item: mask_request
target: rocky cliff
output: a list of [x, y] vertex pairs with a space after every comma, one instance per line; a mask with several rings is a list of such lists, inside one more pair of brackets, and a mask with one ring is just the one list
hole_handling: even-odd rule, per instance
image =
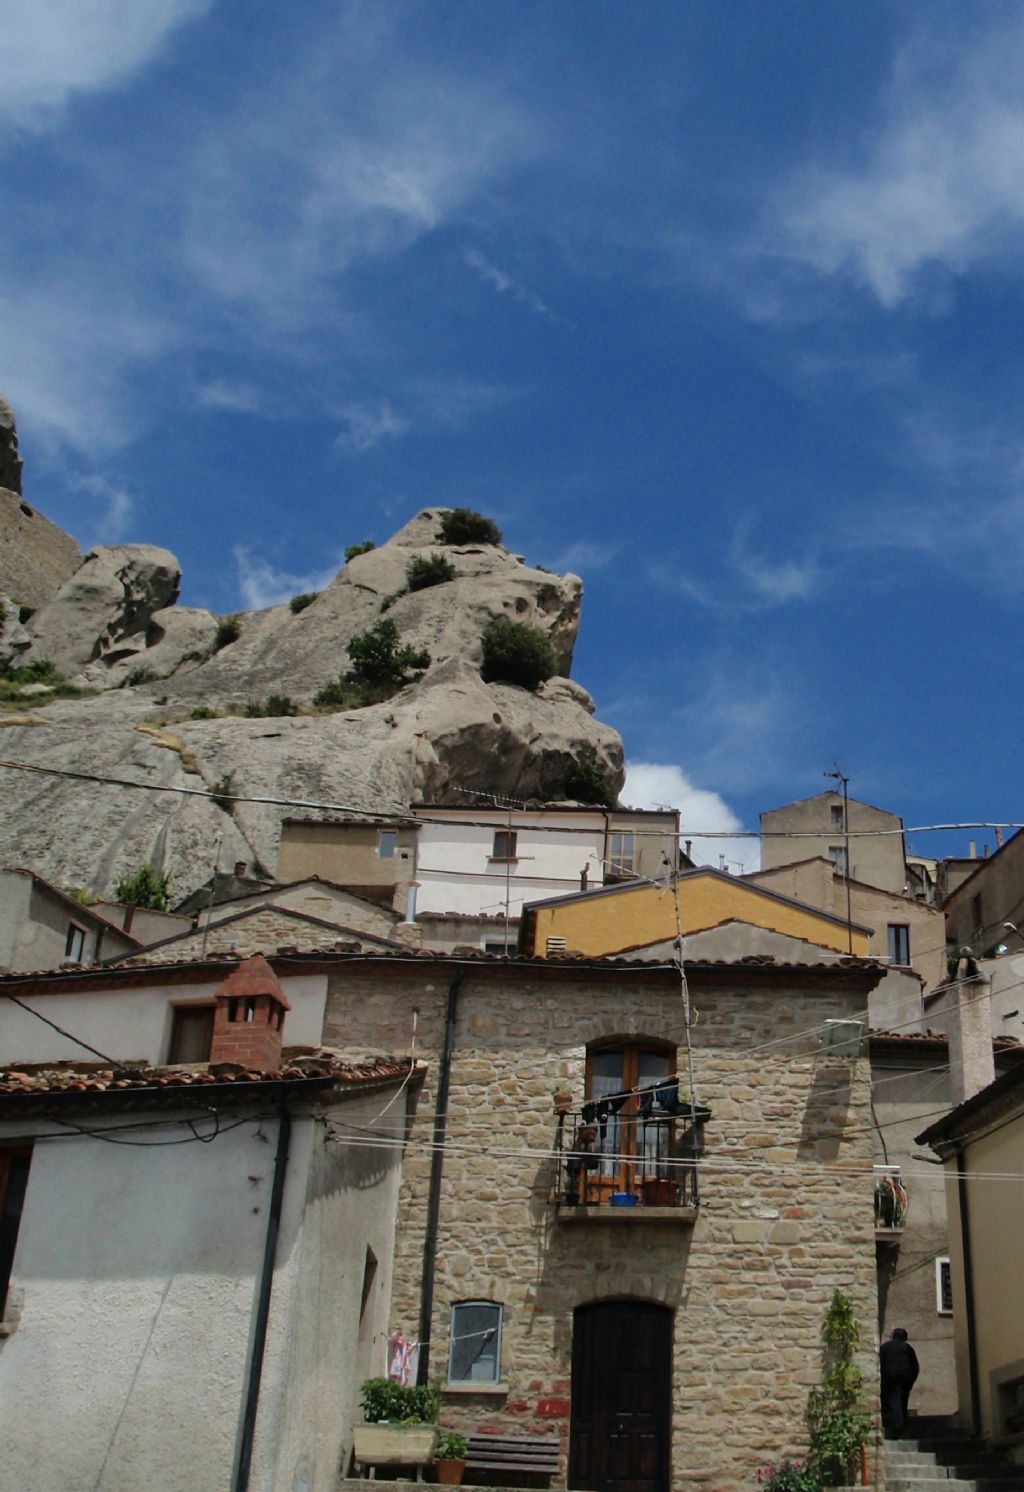
[[[180, 896], [202, 883], [214, 867], [244, 860], [273, 874], [281, 818], [301, 810], [288, 805], [229, 801], [232, 794], [389, 812], [419, 798], [466, 803], [469, 790], [547, 801], [566, 797], [570, 770], [581, 757], [594, 761], [614, 793], [622, 783], [622, 744], [616, 732], [594, 720], [590, 695], [568, 678], [580, 614], [581, 580], [531, 567], [499, 544], [439, 544], [440, 509], [426, 509], [378, 549], [353, 557], [315, 599], [297, 611], [286, 605], [226, 618], [176, 604], [181, 574], [173, 554], [150, 546], [122, 545], [93, 549], [57, 593], [22, 625], [0, 601], [0, 661], [15, 680], [53, 665], [80, 697], [48, 680], [3, 686], [8, 703], [0, 703], [0, 758], [37, 765], [114, 776], [144, 785], [144, 790], [85, 783], [9, 769], [0, 772], [5, 810], [0, 831], [0, 863], [27, 865], [57, 880], [108, 895], [120, 874], [147, 859], [171, 871]], [[403, 644], [431, 655], [423, 674], [380, 703], [348, 708], [314, 706], [314, 695], [348, 668], [347, 644], [385, 616], [394, 622]], [[544, 632], [553, 644], [559, 673], [534, 691], [481, 678], [481, 633], [489, 620], [503, 615]], [[457, 577], [425, 589], [407, 590], [408, 564], [443, 550]], [[265, 714], [270, 695], [288, 696], [295, 713]], [[217, 791], [220, 801], [173, 792], [180, 787]]]

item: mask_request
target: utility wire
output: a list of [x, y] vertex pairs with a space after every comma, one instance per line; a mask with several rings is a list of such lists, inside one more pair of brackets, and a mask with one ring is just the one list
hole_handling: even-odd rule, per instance
[[122, 1062], [107, 1055], [40, 1013], [32, 1007], [6, 991], [0, 990], [1, 995], [69, 1040], [116, 1068], [123, 1067]]

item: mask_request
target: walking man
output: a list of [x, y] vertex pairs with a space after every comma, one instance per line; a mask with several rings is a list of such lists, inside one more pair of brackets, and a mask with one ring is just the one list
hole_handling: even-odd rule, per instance
[[919, 1374], [919, 1363], [915, 1352], [908, 1339], [908, 1332], [902, 1328], [895, 1328], [889, 1341], [883, 1342], [879, 1350], [883, 1421], [894, 1438], [899, 1438], [905, 1429], [908, 1410], [909, 1395]]

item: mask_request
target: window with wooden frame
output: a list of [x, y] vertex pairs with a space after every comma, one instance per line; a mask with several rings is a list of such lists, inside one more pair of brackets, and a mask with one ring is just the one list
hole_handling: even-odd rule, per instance
[[65, 949], [65, 959], [70, 961], [81, 962], [84, 952], [85, 930], [72, 922], [68, 926]]
[[[669, 1108], [656, 1101], [657, 1086], [670, 1081], [676, 1071], [677, 1054], [674, 1045], [654, 1039], [625, 1042], [612, 1041], [588, 1048], [586, 1067], [586, 1097], [584, 1120], [592, 1109], [597, 1132], [592, 1151], [600, 1158], [597, 1169], [585, 1173], [585, 1201], [596, 1203], [606, 1201], [613, 1192], [633, 1192], [639, 1180], [666, 1175], [672, 1140], [672, 1118]], [[660, 1090], [667, 1095], [671, 1088]]]
[[31, 1157], [31, 1146], [0, 1148], [0, 1322], [5, 1316], [8, 1292], [23, 1208]]
[[509, 861], [515, 859], [517, 855], [517, 831], [509, 830], [498, 830], [494, 832], [491, 858], [495, 860]]
[[635, 869], [635, 839], [632, 831], [612, 831], [609, 837], [609, 873], [613, 875], [631, 875]]

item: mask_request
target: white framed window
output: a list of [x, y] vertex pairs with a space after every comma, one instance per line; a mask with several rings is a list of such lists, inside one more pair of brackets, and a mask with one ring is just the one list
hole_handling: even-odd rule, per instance
[[395, 858], [397, 843], [397, 833], [393, 830], [379, 830], [377, 852], [379, 858], [384, 859]]
[[910, 929], [908, 924], [888, 924], [888, 950], [889, 962], [893, 965], [904, 967], [910, 967]]
[[66, 940], [65, 955], [66, 959], [80, 962], [83, 958], [85, 930], [73, 923], [69, 923]]
[[941, 1315], [953, 1315], [953, 1303], [951, 1269], [949, 1256], [941, 1256], [935, 1259], [936, 1312]]
[[635, 841], [633, 831], [613, 831], [610, 835], [610, 842], [609, 869], [611, 873], [632, 873], [635, 868]]
[[452, 1383], [476, 1382], [483, 1383], [496, 1383], [500, 1381], [501, 1341], [503, 1309], [499, 1303], [486, 1300], [474, 1300], [452, 1304], [448, 1371], [448, 1381]]
[[834, 874], [842, 876], [847, 876], [847, 854], [845, 846], [833, 845], [829, 847], [829, 858], [832, 863]]

